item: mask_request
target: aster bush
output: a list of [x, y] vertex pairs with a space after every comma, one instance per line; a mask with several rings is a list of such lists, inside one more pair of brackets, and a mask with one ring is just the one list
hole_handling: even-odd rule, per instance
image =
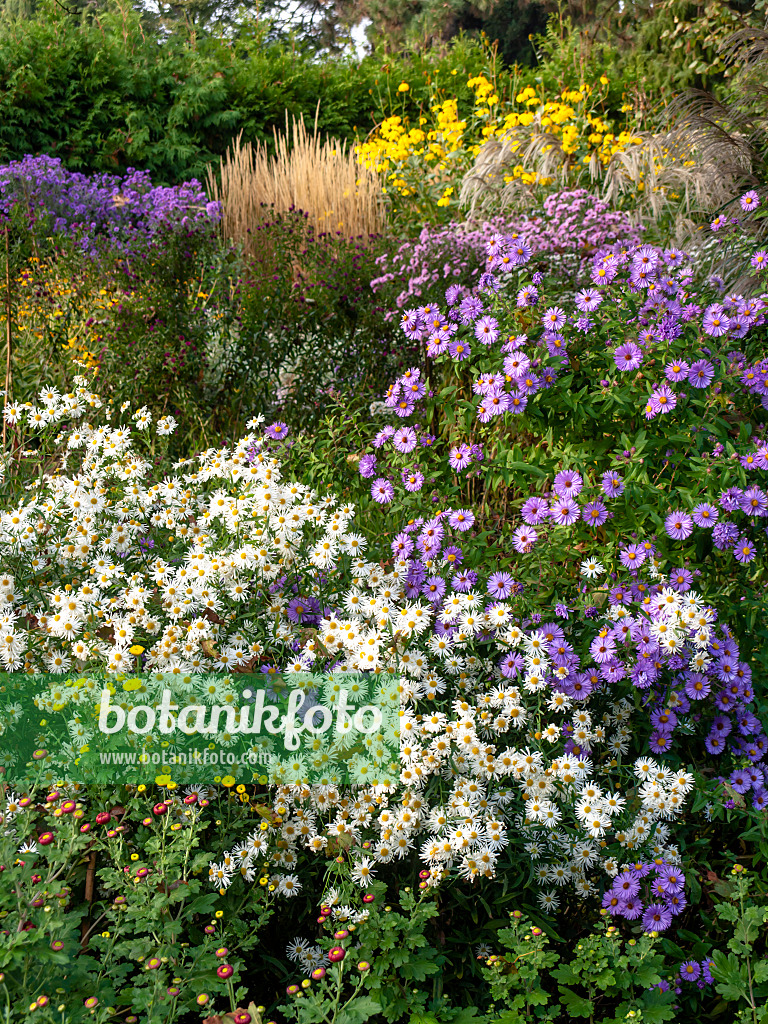
[[398, 310], [419, 298], [423, 307], [431, 302], [439, 304], [444, 297], [446, 281], [451, 283], [454, 300], [476, 294], [487, 256], [486, 245], [492, 234], [518, 239], [530, 251], [531, 269], [552, 271], [552, 287], [575, 285], [588, 274], [591, 255], [597, 250], [618, 244], [639, 244], [642, 229], [633, 225], [625, 213], [610, 210], [606, 204], [584, 189], [555, 192], [545, 198], [540, 209], [519, 217], [499, 216], [480, 222], [470, 220], [436, 228], [425, 226], [416, 240], [405, 241], [393, 252], [385, 252], [375, 260], [384, 272], [370, 281], [374, 293], [393, 298], [385, 315], [387, 320], [395, 318]]

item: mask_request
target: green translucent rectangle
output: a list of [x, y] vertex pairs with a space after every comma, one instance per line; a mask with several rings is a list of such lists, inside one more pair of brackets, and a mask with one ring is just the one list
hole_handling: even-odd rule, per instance
[[148, 673], [138, 675], [12, 674], [0, 676], [0, 763], [8, 782], [86, 782], [148, 784], [165, 775], [177, 783], [209, 783], [227, 775], [237, 782], [356, 784], [391, 784], [399, 776], [399, 684], [394, 676], [344, 672], [321, 675], [208, 674], [191, 676]]

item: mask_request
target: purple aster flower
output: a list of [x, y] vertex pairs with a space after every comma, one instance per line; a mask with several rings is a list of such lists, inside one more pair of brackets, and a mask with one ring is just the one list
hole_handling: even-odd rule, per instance
[[273, 439], [281, 439], [287, 436], [288, 432], [288, 428], [285, 423], [278, 421], [271, 424], [265, 431], [268, 436]]
[[601, 484], [603, 492], [607, 497], [611, 498], [619, 496], [623, 493], [625, 486], [624, 482], [620, 475], [615, 471], [609, 470], [603, 474]]
[[691, 536], [693, 529], [693, 521], [687, 513], [680, 511], [669, 513], [665, 520], [665, 530], [668, 536], [675, 540], [684, 540]]
[[666, 365], [665, 370], [665, 376], [672, 382], [679, 382], [687, 378], [690, 367], [686, 361], [682, 360], [674, 360]]
[[475, 337], [485, 345], [490, 345], [496, 342], [498, 338], [498, 321], [494, 318], [490, 316], [484, 316], [475, 323]]
[[567, 319], [565, 311], [560, 306], [554, 306], [548, 308], [541, 318], [544, 328], [550, 331], [559, 331], [564, 325]]
[[628, 568], [638, 568], [645, 560], [646, 556], [646, 552], [644, 548], [641, 544], [631, 544], [620, 547], [620, 559], [623, 565]]
[[394, 488], [391, 482], [385, 478], [381, 477], [375, 480], [371, 487], [371, 494], [374, 501], [381, 504], [385, 504], [391, 502], [394, 497]]
[[768, 512], [768, 496], [756, 485], [742, 492], [739, 500], [739, 504], [742, 511], [749, 516], [765, 516]]
[[501, 600], [508, 598], [514, 591], [514, 580], [508, 573], [500, 571], [491, 575], [488, 580], [487, 586], [487, 590], [490, 595], [495, 598]]
[[702, 322], [702, 326], [705, 332], [711, 336], [718, 337], [727, 333], [729, 328], [729, 319], [721, 305], [716, 303], [709, 306], [706, 310]]
[[636, 878], [633, 873], [622, 871], [614, 880], [611, 890], [624, 900], [638, 895], [641, 887], [639, 879]]
[[624, 900], [621, 912], [621, 915], [628, 920], [635, 920], [641, 916], [643, 912], [643, 903], [637, 895]]
[[723, 550], [734, 544], [739, 536], [739, 530], [736, 524], [728, 522], [720, 522], [715, 525], [713, 532], [713, 541], [717, 550]]
[[649, 747], [652, 752], [657, 754], [666, 752], [670, 750], [672, 746], [672, 740], [671, 735], [667, 732], [656, 730], [649, 736]]
[[526, 500], [521, 509], [521, 516], [526, 523], [533, 526], [538, 525], [545, 521], [548, 517], [549, 507], [547, 502], [544, 498], [537, 496], [532, 496]]
[[511, 678], [518, 674], [523, 667], [524, 661], [522, 655], [510, 652], [503, 656], [499, 663], [499, 667], [501, 674], [504, 678]]
[[373, 445], [377, 449], [382, 447], [395, 433], [395, 428], [392, 426], [387, 426], [378, 432], [374, 438]]
[[737, 487], [731, 487], [721, 493], [719, 501], [720, 506], [725, 510], [731, 512], [735, 512], [740, 508], [741, 490]]
[[752, 255], [750, 262], [752, 266], [761, 269], [768, 266], [768, 250], [758, 250]]
[[752, 782], [746, 770], [740, 769], [736, 769], [731, 775], [729, 780], [732, 787], [738, 794], [744, 794], [752, 788]]
[[693, 582], [693, 576], [691, 572], [684, 568], [678, 568], [671, 571], [669, 577], [671, 587], [679, 593], [685, 593], [690, 590]]
[[565, 470], [560, 472], [554, 477], [553, 488], [556, 494], [560, 497], [576, 497], [581, 491], [583, 487], [583, 480], [579, 473], [573, 470]]
[[420, 339], [422, 332], [422, 323], [421, 318], [416, 310], [408, 310], [403, 313], [400, 324], [403, 331], [409, 339]]
[[529, 261], [532, 254], [532, 249], [525, 241], [518, 239], [510, 247], [510, 254], [512, 258], [512, 265], [519, 266]]
[[654, 415], [670, 413], [676, 407], [677, 401], [677, 395], [666, 384], [662, 384], [652, 391], [649, 401], [649, 404]]
[[600, 293], [594, 288], [587, 288], [577, 293], [575, 297], [575, 302], [577, 307], [581, 312], [588, 313], [593, 312], [602, 303], [603, 299]]
[[469, 345], [466, 341], [460, 339], [456, 339], [451, 342], [448, 350], [451, 356], [458, 361], [463, 361], [471, 356], [471, 349]]
[[610, 257], [604, 260], [598, 257], [592, 269], [591, 274], [592, 280], [598, 287], [602, 287], [610, 283], [616, 276], [619, 264], [615, 257]]
[[462, 549], [454, 545], [450, 545], [443, 550], [442, 555], [442, 559], [450, 565], [457, 567], [462, 563], [464, 557]]
[[396, 450], [401, 453], [409, 453], [414, 450], [417, 445], [417, 434], [413, 427], [401, 427], [393, 434], [393, 445]]
[[551, 519], [556, 523], [560, 525], [571, 525], [579, 520], [580, 516], [580, 510], [578, 505], [573, 499], [558, 499], [550, 504], [549, 514]]
[[473, 296], [468, 296], [462, 300], [459, 310], [462, 321], [465, 325], [468, 325], [478, 318], [484, 312], [484, 306], [482, 301], [479, 297]]
[[402, 480], [406, 490], [412, 493], [420, 491], [424, 483], [425, 477], [418, 469], [402, 470]]
[[433, 576], [426, 579], [421, 589], [422, 593], [430, 603], [438, 604], [442, 599], [446, 590], [446, 583], [440, 576]]
[[760, 201], [757, 192], [750, 190], [740, 197], [740, 205], [745, 212], [750, 212], [760, 206]]
[[725, 740], [715, 733], [710, 733], [705, 739], [705, 746], [709, 753], [716, 754], [720, 754], [725, 748]]
[[743, 564], [751, 562], [756, 556], [756, 550], [754, 545], [746, 538], [742, 536], [733, 549], [733, 553], [736, 560]]
[[709, 503], [704, 502], [697, 505], [692, 512], [692, 517], [695, 524], [700, 527], [705, 528], [711, 528], [716, 524], [719, 514], [717, 509]]
[[519, 351], [515, 351], [506, 356], [503, 366], [504, 373], [516, 379], [521, 377], [529, 371], [530, 367], [530, 358], [526, 353]]
[[515, 385], [519, 391], [524, 396], [531, 396], [537, 392], [541, 386], [537, 375], [529, 371], [520, 378], [515, 381]]
[[614, 353], [614, 358], [617, 368], [622, 371], [629, 371], [638, 369], [643, 361], [643, 355], [641, 350], [637, 345], [632, 342], [628, 342], [619, 346]]
[[514, 549], [520, 553], [527, 553], [538, 540], [538, 535], [533, 527], [527, 527], [521, 526], [515, 530], [512, 538]]
[[470, 592], [477, 582], [478, 576], [474, 570], [463, 570], [457, 573], [452, 576], [451, 581], [454, 590], [461, 593]]
[[654, 931], [659, 932], [667, 930], [671, 926], [673, 916], [667, 907], [663, 904], [650, 904], [643, 915], [642, 922], [644, 930], [648, 932]]
[[713, 364], [707, 360], [703, 359], [695, 362], [691, 365], [688, 376], [688, 380], [691, 386], [698, 388], [704, 388], [709, 386], [713, 379], [715, 370]]
[[512, 414], [519, 415], [524, 412], [528, 402], [527, 396], [518, 392], [511, 392], [507, 398], [507, 411], [511, 412]]
[[475, 522], [475, 515], [470, 509], [461, 509], [452, 512], [449, 517], [449, 525], [460, 532], [465, 532], [471, 529]]
[[701, 974], [701, 968], [698, 962], [694, 961], [687, 961], [682, 963], [679, 970], [680, 977], [684, 980], [693, 982], [697, 981]]
[[400, 531], [395, 537], [391, 543], [391, 549], [396, 559], [407, 559], [413, 551], [414, 545], [413, 539], [406, 533]]
[[526, 308], [536, 304], [539, 297], [537, 288], [534, 286], [526, 286], [517, 293], [516, 301], [519, 308]]
[[615, 641], [610, 634], [606, 636], [597, 636], [592, 642], [590, 646], [590, 654], [595, 661], [599, 664], [605, 663], [611, 660], [615, 655]]
[[365, 454], [359, 459], [358, 469], [361, 476], [367, 479], [372, 477], [376, 471], [377, 457], [372, 454]]
[[595, 527], [601, 526], [606, 522], [609, 517], [608, 511], [602, 501], [598, 499], [585, 505], [582, 511], [582, 518], [584, 522]]
[[472, 463], [472, 451], [469, 445], [465, 444], [461, 444], [452, 448], [449, 455], [449, 464], [454, 470], [461, 471], [467, 468]]

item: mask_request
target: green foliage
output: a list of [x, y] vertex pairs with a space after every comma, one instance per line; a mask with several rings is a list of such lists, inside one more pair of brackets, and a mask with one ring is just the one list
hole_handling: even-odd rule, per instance
[[510, 915], [510, 927], [499, 930], [498, 937], [506, 951], [501, 955], [491, 955], [482, 971], [493, 998], [491, 1024], [518, 1024], [532, 1020], [552, 1022], [579, 1019], [610, 1024], [633, 1020], [660, 1022], [674, 1019], [674, 991], [661, 992], [658, 988], [665, 966], [655, 937], [648, 935], [623, 941], [618, 930], [601, 919], [593, 932], [576, 940], [575, 947], [570, 949], [561, 940], [555, 948], [551, 939], [520, 912]]
[[731, 934], [726, 943], [728, 952], [716, 948], [710, 955], [709, 964], [716, 990], [726, 1003], [737, 1003], [738, 1021], [753, 1024], [764, 1021], [768, 1015], [768, 961], [765, 957], [768, 915], [765, 892], [756, 892], [753, 879], [738, 864], [733, 868], [736, 876], [731, 886], [726, 883], [726, 901], [715, 904], [715, 916]]
[[[208, 800], [185, 803], [168, 790], [165, 812], [153, 811], [149, 793], [127, 788], [109, 793], [94, 786], [66, 801], [62, 793], [46, 802], [44, 789], [32, 790], [24, 804], [3, 785], [2, 793], [15, 807], [15, 830], [0, 837], [0, 862], [3, 866], [0, 906], [0, 1007], [7, 1019], [18, 1020], [28, 1007], [36, 1020], [93, 1020], [107, 1020], [117, 1013], [136, 1012], [149, 1024], [169, 1024], [220, 998], [234, 1008], [246, 991], [239, 982], [244, 955], [257, 944], [259, 931], [272, 915], [268, 890], [253, 886], [237, 904], [209, 887], [206, 877], [211, 845], [231, 837], [243, 813], [234, 799], [219, 806], [216, 833]], [[228, 979], [216, 974], [223, 960], [215, 950], [225, 949], [226, 961], [235, 971]], [[17, 854], [20, 836], [38, 845]]]

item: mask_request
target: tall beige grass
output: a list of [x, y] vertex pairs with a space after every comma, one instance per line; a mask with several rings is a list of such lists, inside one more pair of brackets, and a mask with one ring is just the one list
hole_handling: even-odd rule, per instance
[[242, 143], [242, 131], [221, 160], [219, 181], [210, 164], [207, 173], [208, 196], [223, 203], [222, 230], [225, 236], [251, 249], [251, 232], [272, 215], [296, 207], [308, 214], [307, 223], [316, 232], [339, 232], [345, 237], [368, 236], [382, 231], [384, 203], [378, 174], [359, 164], [353, 148], [347, 149], [347, 143], [327, 137], [323, 142], [317, 132], [318, 104], [313, 132], [309, 135], [302, 117], [298, 122], [293, 116], [292, 139], [289, 135], [287, 110], [285, 134], [273, 129], [276, 154], [270, 157], [265, 144]]

